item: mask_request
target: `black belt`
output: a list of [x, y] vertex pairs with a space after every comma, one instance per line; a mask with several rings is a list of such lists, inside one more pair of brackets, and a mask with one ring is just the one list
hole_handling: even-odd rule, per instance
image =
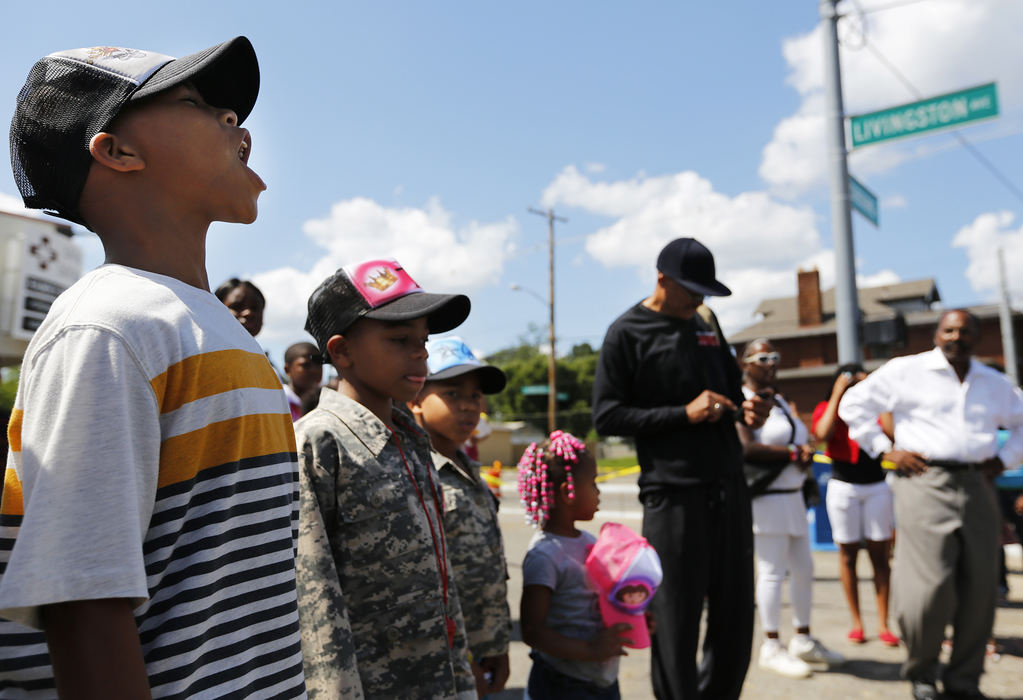
[[982, 467], [982, 463], [976, 462], [967, 462], [952, 460], [931, 459], [927, 461], [928, 466], [941, 468], [950, 471], [979, 471]]

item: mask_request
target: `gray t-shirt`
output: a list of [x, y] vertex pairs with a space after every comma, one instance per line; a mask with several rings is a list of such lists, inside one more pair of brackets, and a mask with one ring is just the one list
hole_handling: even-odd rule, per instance
[[[538, 531], [531, 541], [523, 563], [523, 585], [541, 585], [553, 590], [546, 626], [567, 637], [588, 640], [596, 636], [605, 626], [599, 610], [598, 594], [588, 581], [585, 570], [585, 559], [596, 538], [583, 530], [578, 537], [566, 537]], [[534, 650], [542, 659], [563, 674], [588, 681], [603, 687], [611, 685], [617, 678], [619, 657], [602, 662], [565, 660]]]

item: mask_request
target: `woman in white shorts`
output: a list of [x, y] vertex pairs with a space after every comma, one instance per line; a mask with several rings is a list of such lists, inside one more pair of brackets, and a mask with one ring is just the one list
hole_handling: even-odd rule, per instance
[[864, 541], [874, 572], [874, 584], [879, 618], [878, 639], [887, 646], [898, 646], [899, 640], [888, 628], [890, 565], [893, 525], [892, 495], [879, 461], [862, 452], [857, 444], [849, 439], [847, 426], [836, 413], [842, 396], [849, 387], [867, 376], [859, 364], [847, 364], [838, 367], [829, 399], [820, 403], [813, 412], [812, 425], [815, 438], [828, 444], [826, 452], [832, 462], [832, 474], [826, 488], [826, 506], [834, 541], [838, 544], [840, 552], [840, 579], [851, 612], [852, 626], [847, 638], [854, 643], [864, 643], [866, 639], [860, 611], [856, 570], [858, 551]]
[[[781, 675], [800, 678], [812, 675], [812, 664], [837, 665], [844, 660], [841, 655], [830, 650], [810, 634], [813, 570], [805, 505], [802, 489], [810, 471], [813, 452], [806, 427], [783, 398], [774, 393], [774, 379], [780, 356], [768, 340], [760, 339], [749, 342], [743, 354], [744, 394], [749, 399], [754, 393], [773, 398], [774, 405], [763, 426], [756, 430], [737, 424], [745, 455], [747, 479], [751, 491], [756, 568], [756, 594], [757, 608], [765, 638], [759, 651], [759, 666]], [[795, 633], [787, 648], [781, 644], [779, 633], [782, 589], [787, 575], [790, 582], [790, 597]]]

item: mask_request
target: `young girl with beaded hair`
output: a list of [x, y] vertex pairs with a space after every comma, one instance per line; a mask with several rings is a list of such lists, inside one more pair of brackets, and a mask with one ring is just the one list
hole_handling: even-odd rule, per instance
[[576, 528], [576, 521], [591, 521], [599, 505], [599, 490], [596, 484], [596, 462], [580, 440], [568, 433], [555, 430], [543, 444], [530, 443], [518, 465], [519, 491], [528, 522], [538, 528], [523, 562], [523, 588], [520, 616], [523, 641], [531, 647], [533, 663], [525, 695], [525, 700], [572, 699], [620, 700], [617, 680], [618, 657], [625, 654], [622, 645], [627, 642], [630, 625], [621, 623], [605, 628], [599, 610], [598, 593], [588, 585], [584, 566], [586, 555], [597, 539], [591, 534]]

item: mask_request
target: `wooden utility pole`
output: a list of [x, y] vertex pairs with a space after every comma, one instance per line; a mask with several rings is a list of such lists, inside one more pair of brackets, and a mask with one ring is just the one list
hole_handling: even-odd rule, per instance
[[555, 340], [555, 300], [554, 291], [555, 287], [554, 242], [554, 221], [568, 222], [566, 218], [555, 215], [552, 208], [542, 211], [529, 207], [528, 212], [547, 218], [548, 222], [549, 287], [548, 294], [549, 318], [549, 343], [550, 349], [548, 361], [548, 432], [552, 432], [556, 429], [557, 417], [556, 379], [555, 375], [556, 363]]

